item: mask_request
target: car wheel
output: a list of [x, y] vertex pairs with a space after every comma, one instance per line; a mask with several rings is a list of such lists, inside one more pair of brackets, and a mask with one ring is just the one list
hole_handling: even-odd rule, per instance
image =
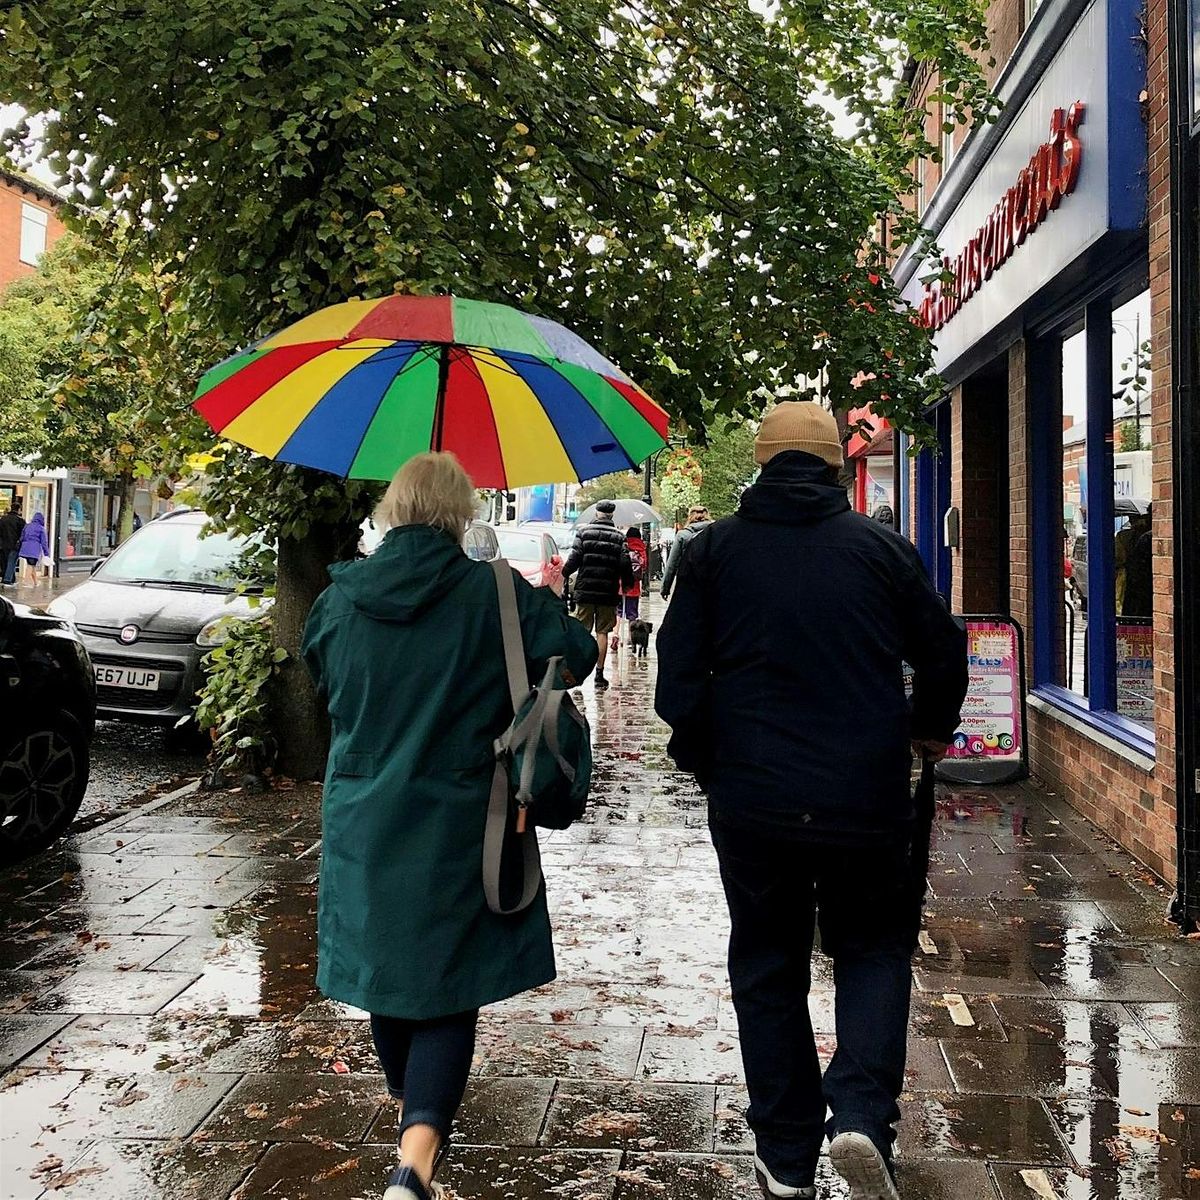
[[0, 761], [0, 865], [15, 862], [47, 847], [65, 832], [78, 813], [87, 786], [89, 770], [89, 742], [81, 724], [67, 712], [60, 712], [47, 722], [3, 740]]

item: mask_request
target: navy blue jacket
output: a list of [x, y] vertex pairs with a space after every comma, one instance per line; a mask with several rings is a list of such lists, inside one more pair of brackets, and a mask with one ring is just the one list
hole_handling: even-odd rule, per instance
[[[694, 773], [708, 794], [713, 819], [785, 835], [840, 844], [878, 844], [901, 836], [911, 818], [910, 738], [951, 740], [967, 686], [966, 638], [933, 589], [915, 549], [897, 533], [851, 510], [846, 496], [819, 458], [791, 450], [774, 458], [743, 497], [738, 513], [696, 536], [685, 559], [673, 600], [658, 635], [659, 669], [655, 709], [673, 730], [669, 751], [681, 769]], [[911, 708], [904, 689], [902, 663], [911, 664], [915, 679]]]

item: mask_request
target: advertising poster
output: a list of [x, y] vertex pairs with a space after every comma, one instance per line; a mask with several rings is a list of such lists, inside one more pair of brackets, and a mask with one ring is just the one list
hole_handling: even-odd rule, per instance
[[969, 682], [962, 712], [962, 721], [938, 773], [946, 778], [979, 783], [1013, 778], [1024, 772], [1024, 731], [1022, 725], [1022, 670], [1019, 631], [1012, 622], [996, 618], [966, 618]]
[[1150, 726], [1154, 725], [1153, 629], [1150, 621], [1135, 621], [1127, 618], [1116, 623], [1116, 685], [1118, 714], [1129, 719]]

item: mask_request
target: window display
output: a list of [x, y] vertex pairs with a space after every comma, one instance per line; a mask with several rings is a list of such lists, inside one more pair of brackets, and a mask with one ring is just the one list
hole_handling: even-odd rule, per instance
[[101, 506], [102, 488], [98, 486], [86, 486], [68, 485], [64, 491], [65, 509], [65, 527], [61, 555], [62, 559], [83, 558], [94, 558], [99, 555], [101, 542]]

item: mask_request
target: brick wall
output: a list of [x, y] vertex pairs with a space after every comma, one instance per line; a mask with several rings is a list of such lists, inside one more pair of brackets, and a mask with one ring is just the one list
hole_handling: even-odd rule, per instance
[[0, 176], [0, 289], [16, 279], [32, 273], [36, 268], [20, 261], [20, 240], [22, 205], [29, 204], [50, 213], [47, 231], [47, 250], [66, 232], [62, 223], [55, 211], [56, 206], [39, 192]]
[[1010, 59], [1025, 28], [1025, 0], [994, 0], [988, 5], [986, 20], [990, 50], [991, 62], [985, 64], [985, 76], [993, 86]]

